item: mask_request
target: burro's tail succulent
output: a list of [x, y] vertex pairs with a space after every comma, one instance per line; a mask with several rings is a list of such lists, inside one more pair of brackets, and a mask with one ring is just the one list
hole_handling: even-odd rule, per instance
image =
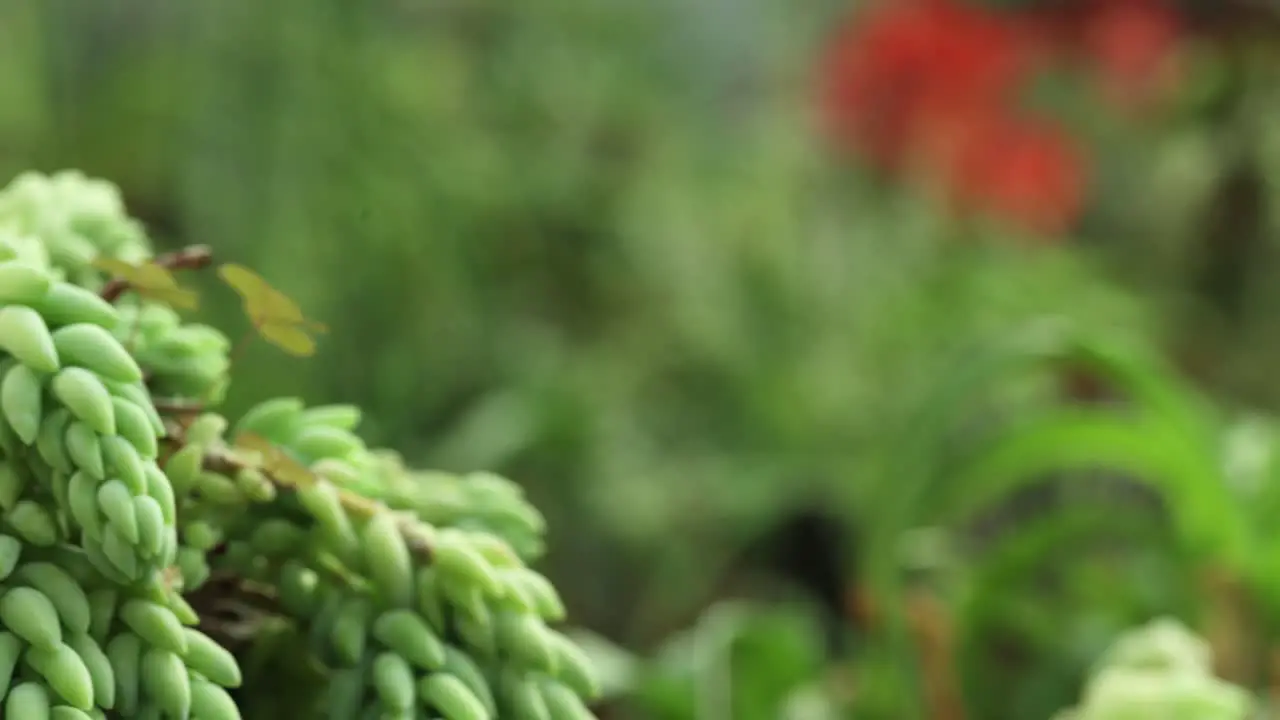
[[[544, 518], [524, 497], [522, 486], [491, 473], [450, 474], [411, 468], [391, 449], [367, 447], [357, 432], [363, 412], [349, 404], [310, 405], [295, 397], [265, 397], [236, 420], [215, 409], [230, 381], [234, 348], [228, 336], [212, 326], [185, 322], [177, 310], [195, 307], [194, 292], [181, 287], [172, 270], [198, 270], [214, 261], [207, 247], [154, 256], [139, 223], [125, 214], [119, 193], [111, 184], [68, 171], [52, 176], [25, 174], [0, 190], [0, 718], [16, 720], [230, 720], [265, 716], [260, 704], [287, 704], [287, 718], [499, 720], [594, 720], [587, 704], [599, 694], [593, 664], [558, 625], [567, 613], [554, 585], [531, 566], [543, 549]], [[303, 356], [314, 350], [310, 324], [292, 300], [243, 267], [222, 264], [217, 273], [243, 300], [253, 330], [277, 346]]]

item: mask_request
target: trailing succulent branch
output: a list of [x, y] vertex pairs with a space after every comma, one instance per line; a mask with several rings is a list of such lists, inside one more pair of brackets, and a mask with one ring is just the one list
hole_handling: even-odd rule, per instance
[[[239, 718], [253, 698], [241, 694], [243, 656], [253, 653], [255, 669], [306, 666], [317, 682], [295, 715], [336, 718], [573, 719], [594, 717], [585, 705], [598, 691], [584, 653], [551, 625], [564, 619], [564, 608], [553, 585], [527, 565], [542, 551], [543, 520], [514, 483], [490, 474], [453, 475], [409, 469], [393, 451], [367, 448], [354, 432], [361, 412], [348, 405], [307, 406], [296, 398], [268, 399], [232, 423], [214, 410], [228, 387], [233, 349], [226, 335], [211, 326], [183, 322], [164, 297], [185, 297], [169, 271], [200, 269], [214, 261], [206, 247], [154, 258], [141, 226], [127, 216], [114, 186], [66, 171], [52, 176], [25, 174], [0, 191], [0, 633], [0, 716], [18, 718], [173, 718], [207, 720]], [[245, 299], [255, 330], [285, 348], [306, 348], [288, 322], [302, 318], [286, 297], [268, 290], [247, 294], [256, 279], [241, 269], [223, 275]], [[294, 628], [300, 643], [272, 646], [257, 641], [279, 622]], [[217, 611], [228, 606], [253, 609], [234, 633]]]

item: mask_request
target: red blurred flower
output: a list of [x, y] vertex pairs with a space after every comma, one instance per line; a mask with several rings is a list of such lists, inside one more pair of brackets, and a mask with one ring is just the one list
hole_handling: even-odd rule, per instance
[[876, 6], [847, 24], [836, 38], [823, 65], [825, 120], [835, 135], [890, 167], [896, 167], [919, 139], [945, 131], [945, 127], [1000, 102], [1021, 80], [1025, 70], [1018, 51], [1019, 41], [1009, 25], [982, 12], [944, 0], [903, 0]]
[[1087, 184], [1087, 175], [1083, 156], [1064, 132], [1048, 123], [1000, 117], [987, 124], [977, 127], [952, 166], [948, 184], [953, 189], [954, 197], [961, 207], [990, 214], [1013, 221], [1031, 232], [1056, 237], [1068, 231], [1083, 209]]
[[1175, 11], [1163, 0], [1094, 0], [1092, 12], [1084, 22], [1081, 50], [1097, 67], [1113, 101], [1126, 104], [1133, 102], [1145, 103], [1151, 100], [1158, 91], [1175, 54], [1182, 34], [1181, 22]]
[[1031, 13], [1025, 19], [1048, 51], [1062, 59], [1083, 63], [1101, 83], [1109, 101], [1126, 109], [1140, 109], [1156, 99], [1168, 80], [1185, 31], [1182, 20], [1170, 0], [1078, 0]]
[[1181, 36], [1177, 17], [1165, 0], [1083, 0], [1063, 10], [999, 13], [959, 0], [885, 0], [853, 18], [837, 35], [822, 63], [822, 108], [825, 127], [840, 142], [890, 172], [923, 171], [946, 182], [960, 209], [997, 214], [1036, 232], [1055, 234], [1067, 231], [1083, 209], [1087, 182], [1084, 157], [1064, 133], [1044, 122], [1026, 119], [1016, 105], [1018, 91], [1037, 69], [1064, 56], [1084, 59], [1098, 72], [1110, 94], [1130, 107], [1153, 98]]

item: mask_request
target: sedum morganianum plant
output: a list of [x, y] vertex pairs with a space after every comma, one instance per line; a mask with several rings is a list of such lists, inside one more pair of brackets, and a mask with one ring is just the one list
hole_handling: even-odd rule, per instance
[[1079, 707], [1059, 713], [1053, 720], [1245, 720], [1254, 712], [1254, 700], [1247, 691], [1214, 676], [1209, 644], [1175, 620], [1163, 618], [1130, 631], [1118, 639], [1100, 660], [1084, 691]]
[[[526, 565], [541, 551], [542, 519], [510, 481], [484, 472], [461, 477], [409, 469], [394, 452], [368, 448], [354, 432], [361, 413], [347, 405], [308, 406], [294, 398], [267, 399], [231, 423], [213, 410], [227, 389], [231, 344], [217, 328], [185, 322], [157, 298], [163, 277], [147, 292], [101, 270], [103, 257], [151, 270], [164, 266], [110, 184], [65, 171], [53, 176], [24, 174], [0, 192], [0, 643], [0, 716], [17, 719], [154, 718], [221, 720], [241, 717], [244, 654], [253, 651], [255, 667], [305, 667], [314, 682], [288, 716], [333, 718], [562, 719], [592, 718], [584, 702], [597, 692], [592, 669], [579, 648], [548, 624], [563, 620], [564, 609], [552, 584]], [[230, 604], [238, 593], [257, 600], [234, 644], [222, 618], [205, 612], [208, 599]], [[284, 622], [300, 641], [259, 648], [255, 628]]]

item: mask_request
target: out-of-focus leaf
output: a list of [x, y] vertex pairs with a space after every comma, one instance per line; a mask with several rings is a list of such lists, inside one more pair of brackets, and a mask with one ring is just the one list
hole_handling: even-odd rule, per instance
[[1053, 470], [1102, 468], [1121, 472], [1158, 489], [1167, 500], [1186, 541], [1211, 552], [1238, 559], [1246, 536], [1242, 525], [1222, 522], [1222, 518], [1234, 516], [1235, 505], [1210, 458], [1198, 457], [1157, 419], [1136, 418], [1106, 410], [1072, 409], [1050, 412], [1044, 417], [1028, 420], [996, 442], [990, 452], [952, 479], [951, 502], [944, 504], [952, 518], [963, 517], [1026, 483], [1037, 481]]
[[583, 629], [575, 629], [566, 633], [591, 660], [601, 687], [602, 698], [609, 699], [632, 691], [638, 675], [641, 660], [631, 653], [600, 635]]
[[[957, 666], [965, 692], [969, 716], [997, 718], [1043, 717], [1075, 699], [1080, 675], [1119, 630], [1152, 613], [1191, 611], [1195, 584], [1190, 570], [1174, 547], [1172, 533], [1158, 513], [1137, 513], [1124, 505], [1084, 503], [1024, 520], [975, 559], [976, 565], [968, 572], [953, 615], [958, 643]], [[1016, 647], [1049, 660], [1036, 672], [1040, 680], [1010, 689], [1007, 671], [994, 659]], [[1115, 582], [1117, 572], [1125, 582]]]
[[821, 678], [825, 650], [820, 628], [806, 606], [757, 607], [746, 603], [723, 602], [710, 608], [693, 628], [669, 641], [658, 653], [643, 681], [637, 684], [637, 698], [648, 713], [672, 720], [697, 720], [722, 717], [737, 720], [774, 720], [787, 714], [798, 691], [812, 688]]
[[253, 433], [243, 432], [235, 438], [234, 448], [254, 454], [258, 457], [261, 469], [274, 476], [277, 480], [292, 486], [302, 486], [314, 482], [316, 478], [312, 472], [271, 442]]
[[245, 311], [254, 327], [264, 339], [286, 352], [299, 357], [307, 357], [314, 354], [317, 346], [312, 334], [327, 332], [327, 326], [305, 317], [298, 305], [289, 297], [273, 287], [255, 273], [241, 265], [227, 264], [219, 268], [218, 274], [242, 299]]
[[197, 310], [199, 303], [198, 295], [194, 291], [182, 287], [168, 269], [154, 262], [145, 262], [135, 265], [114, 258], [98, 257], [93, 260], [94, 266], [128, 283], [129, 288], [145, 299], [168, 305], [176, 309]]
[[316, 349], [316, 344], [314, 339], [307, 331], [297, 327], [273, 324], [262, 324], [257, 326], [260, 335], [269, 342], [295, 356], [306, 357], [313, 355]]

